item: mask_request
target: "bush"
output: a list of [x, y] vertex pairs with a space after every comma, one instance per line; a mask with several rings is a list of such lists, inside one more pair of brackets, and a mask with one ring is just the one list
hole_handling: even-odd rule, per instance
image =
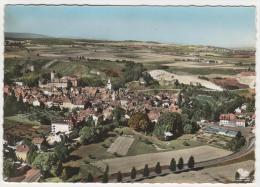
[[185, 146], [190, 146], [190, 144], [188, 142], [184, 141], [183, 144]]
[[105, 144], [103, 144], [101, 145], [105, 148], [108, 148], [109, 146]]
[[96, 159], [96, 157], [90, 154], [87, 156], [91, 159]]

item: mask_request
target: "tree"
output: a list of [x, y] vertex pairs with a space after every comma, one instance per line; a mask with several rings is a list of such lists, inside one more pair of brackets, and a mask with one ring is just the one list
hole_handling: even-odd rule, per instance
[[96, 135], [95, 128], [88, 126], [86, 126], [82, 128], [79, 133], [80, 137], [80, 141], [83, 145], [84, 144], [90, 143], [95, 141], [96, 137], [95, 137]]
[[160, 174], [161, 173], [161, 169], [160, 162], [157, 162], [155, 169], [155, 173]]
[[184, 166], [184, 162], [182, 157], [181, 157], [178, 162], [177, 166], [179, 170], [182, 170]]
[[31, 164], [32, 164], [37, 155], [37, 151], [33, 149], [30, 149], [27, 155], [27, 159], [26, 157], [28, 163]]
[[67, 160], [69, 156], [69, 152], [68, 147], [61, 143], [59, 143], [55, 146], [54, 151], [54, 152], [59, 160], [62, 161], [62, 162]]
[[147, 165], [146, 163], [143, 171], [143, 175], [144, 177], [148, 177], [149, 175], [149, 171], [148, 164]]
[[188, 166], [190, 169], [194, 168], [195, 163], [193, 155], [192, 157], [191, 155], [188, 161]]
[[192, 134], [196, 132], [199, 128], [199, 127], [196, 122], [192, 121], [188, 120], [190, 121], [186, 121], [188, 122], [185, 124], [183, 129], [185, 134]]
[[67, 168], [63, 168], [61, 176], [61, 178], [64, 182], [65, 181], [68, 179], [68, 173]]
[[240, 136], [233, 138], [227, 145], [228, 148], [233, 151], [237, 151], [243, 147], [245, 145], [246, 141], [245, 137], [242, 136], [238, 137]]
[[112, 113], [113, 119], [117, 121], [118, 122], [122, 119], [125, 113], [124, 109], [120, 108], [121, 107], [117, 107], [113, 109]]
[[109, 167], [110, 166], [106, 165], [105, 172], [108, 173], [109, 171]]
[[150, 123], [147, 115], [143, 113], [138, 112], [131, 116], [129, 120], [128, 119], [128, 123], [129, 127], [135, 130], [139, 131], [143, 131], [145, 132], [149, 130], [151, 126], [150, 126], [151, 124]]
[[235, 180], [239, 180], [240, 178], [240, 173], [236, 171], [235, 174]]
[[14, 114], [17, 114], [19, 110], [19, 108], [17, 106], [17, 99], [14, 92], [12, 91], [11, 95], [9, 95], [5, 96], [4, 101], [4, 116], [10, 116]]
[[158, 81], [154, 80], [152, 76], [147, 72], [143, 72], [142, 75], [143, 78], [147, 85], [158, 84], [159, 84]]
[[88, 173], [87, 180], [87, 182], [93, 182], [94, 181], [93, 177], [91, 173]]
[[176, 171], [176, 162], [174, 158], [172, 158], [170, 164], [170, 170], [172, 171]]
[[131, 171], [131, 179], [135, 179], [136, 177], [136, 170], [134, 166]]
[[158, 138], [163, 139], [165, 131], [166, 132], [170, 132], [176, 137], [182, 134], [183, 130], [182, 125], [181, 115], [179, 113], [175, 112], [168, 112], [164, 113], [159, 117], [157, 125], [155, 126], [154, 133]]
[[62, 162], [61, 161], [57, 161], [54, 165], [53, 164], [50, 170], [50, 174], [55, 177], [57, 177], [61, 174], [62, 170]]
[[119, 171], [117, 174], [117, 182], [122, 182], [122, 173]]
[[104, 183], [107, 183], [108, 181], [108, 173], [106, 172], [104, 172], [102, 179], [103, 184]]
[[50, 118], [45, 115], [44, 115], [40, 117], [40, 123], [43, 125], [51, 125], [51, 121]]
[[14, 162], [12, 160], [8, 159], [5, 159], [4, 157], [3, 164], [3, 173], [4, 177], [10, 177], [14, 175], [15, 171]]
[[61, 170], [60, 171], [62, 164], [61, 166], [61, 162], [59, 162], [57, 157], [55, 153], [49, 152], [45, 152], [37, 155], [32, 164], [32, 165], [41, 170], [44, 175], [49, 175], [58, 176]]
[[140, 63], [128, 62], [127, 64], [126, 62], [125, 68], [123, 70], [123, 75], [125, 82], [137, 81], [142, 76], [142, 72], [146, 71], [144, 70], [146, 69], [142, 66], [144, 65]]

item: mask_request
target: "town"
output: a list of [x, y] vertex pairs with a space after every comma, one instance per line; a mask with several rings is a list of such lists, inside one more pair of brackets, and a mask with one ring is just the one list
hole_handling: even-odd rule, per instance
[[[241, 158], [253, 157], [254, 148], [255, 118], [255, 73], [250, 62], [249, 67], [238, 66], [237, 78], [225, 77], [225, 78], [190, 75], [183, 75], [175, 73], [169, 73], [170, 64], [163, 64], [160, 68], [127, 59], [111, 60], [95, 59], [85, 55], [80, 55], [61, 57], [51, 61], [52, 56], [51, 51], [46, 51], [46, 47], [40, 48], [39, 40], [8, 39], [5, 45], [4, 116], [4, 172], [5, 180], [11, 182], [105, 182], [162, 182], [164, 177], [172, 176], [185, 175], [185, 171], [202, 170]], [[203, 63], [217, 68], [220, 62], [209, 60], [200, 62], [196, 61], [198, 51], [183, 57], [179, 56], [175, 61], [181, 61], [185, 59], [186, 63]], [[96, 43], [91, 41], [80, 41], [61, 41], [65, 51], [69, 45], [72, 50], [86, 46], [95, 47]], [[232, 172], [232, 180], [254, 181], [254, 168], [244, 177], [245, 170], [241, 169]], [[121, 44], [133, 48], [161, 48], [159, 44]], [[236, 58], [252, 58], [252, 51], [233, 51], [232, 55]], [[78, 67], [73, 72], [62, 64], [71, 63], [71, 68]], [[213, 53], [230, 53], [228, 49], [221, 49]], [[49, 39], [52, 47], [58, 41]], [[25, 63], [23, 54], [30, 56]], [[85, 65], [89, 70], [81, 72]], [[94, 50], [98, 50], [104, 45], [100, 45]], [[52, 66], [58, 62], [60, 66]], [[196, 58], [186, 57], [194, 55]], [[104, 46], [111, 44], [105, 42]], [[58, 45], [59, 50], [63, 47]]]

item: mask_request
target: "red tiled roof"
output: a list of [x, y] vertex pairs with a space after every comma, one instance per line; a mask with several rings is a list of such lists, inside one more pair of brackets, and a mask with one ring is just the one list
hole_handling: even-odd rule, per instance
[[37, 138], [33, 138], [32, 143], [35, 144], [41, 144], [44, 140], [44, 138], [40, 137], [35, 137]]
[[29, 147], [27, 145], [23, 144], [21, 145], [17, 145], [16, 148], [16, 152], [23, 152], [27, 153], [29, 151]]
[[230, 113], [231, 114], [221, 114], [219, 118], [221, 120], [227, 120], [231, 121], [236, 120], [236, 116], [234, 114]]

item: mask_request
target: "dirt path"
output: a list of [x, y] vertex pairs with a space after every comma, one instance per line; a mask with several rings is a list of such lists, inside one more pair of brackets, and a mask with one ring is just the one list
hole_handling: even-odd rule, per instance
[[55, 59], [51, 61], [46, 64], [43, 68], [43, 69], [47, 69], [49, 67], [54, 63], [57, 62], [57, 59]]

